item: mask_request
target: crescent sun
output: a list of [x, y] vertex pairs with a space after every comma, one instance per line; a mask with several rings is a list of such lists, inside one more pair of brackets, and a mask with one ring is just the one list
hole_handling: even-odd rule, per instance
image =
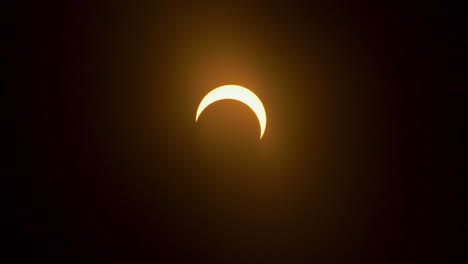
[[265, 108], [260, 100], [253, 92], [248, 89], [241, 86], [235, 85], [225, 85], [214, 89], [211, 91], [203, 98], [198, 107], [196, 115], [196, 122], [203, 111], [207, 107], [214, 102], [221, 100], [228, 99], [236, 100], [241, 102], [247, 105], [256, 115], [258, 119], [260, 126], [260, 139], [261, 139], [265, 131], [267, 121], [266, 116]]

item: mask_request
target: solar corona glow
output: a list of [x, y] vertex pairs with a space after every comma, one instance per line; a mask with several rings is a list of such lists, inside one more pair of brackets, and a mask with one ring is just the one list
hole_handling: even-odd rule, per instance
[[196, 115], [196, 122], [203, 110], [211, 104], [217, 101], [226, 99], [230, 99], [239, 101], [247, 105], [256, 115], [258, 119], [260, 126], [260, 140], [265, 132], [266, 124], [266, 113], [263, 105], [259, 98], [250, 90], [241, 86], [235, 85], [225, 85], [214, 89], [207, 94], [202, 100], [198, 107]]

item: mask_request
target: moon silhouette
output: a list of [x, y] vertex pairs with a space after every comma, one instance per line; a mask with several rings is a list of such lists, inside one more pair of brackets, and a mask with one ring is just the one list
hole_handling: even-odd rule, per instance
[[203, 111], [207, 107], [214, 102], [221, 100], [228, 99], [236, 100], [241, 102], [247, 105], [256, 115], [258, 119], [260, 126], [260, 139], [261, 139], [265, 131], [267, 119], [266, 118], [266, 113], [263, 105], [259, 98], [250, 90], [241, 86], [235, 85], [225, 85], [214, 89], [211, 91], [203, 98], [198, 107], [196, 115], [196, 122]]

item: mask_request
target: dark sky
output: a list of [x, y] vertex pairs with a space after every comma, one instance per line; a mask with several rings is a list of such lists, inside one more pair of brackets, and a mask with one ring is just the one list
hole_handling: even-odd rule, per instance
[[[439, 241], [435, 239], [432, 196], [436, 185], [428, 174], [432, 171], [438, 98], [432, 88], [446, 83], [438, 73], [443, 68], [444, 48], [450, 32], [443, 26], [448, 16], [442, 7], [430, 2], [423, 4], [384, 4], [335, 1], [312, 2], [308, 4], [240, 2], [234, 4], [206, 3], [164, 4], [129, 1], [124, 4], [111, 1], [78, 1], [71, 3], [38, 2], [20, 5], [21, 60], [23, 67], [21, 103], [14, 111], [19, 123], [16, 206], [19, 219], [14, 246], [22, 252], [16, 257], [62, 263], [164, 262], [215, 263], [380, 263], [433, 257], [438, 254]], [[232, 101], [218, 102], [206, 109], [198, 123], [194, 121], [197, 105], [209, 90], [225, 84], [242, 85], [255, 92], [265, 104], [268, 122], [264, 137], [258, 141], [259, 128], [255, 115], [243, 104]]]

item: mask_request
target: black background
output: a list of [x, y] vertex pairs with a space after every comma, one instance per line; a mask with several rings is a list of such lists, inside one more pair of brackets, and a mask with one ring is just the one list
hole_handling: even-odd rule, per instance
[[[436, 109], [441, 100], [432, 88], [448, 84], [441, 77], [450, 31], [444, 25], [449, 17], [441, 6], [431, 2], [420, 4], [336, 2], [296, 4], [283, 2], [187, 3], [77, 1], [73, 3], [38, 2], [19, 4], [20, 59], [24, 67], [20, 103], [14, 112], [19, 122], [16, 208], [19, 218], [15, 232], [16, 258], [65, 263], [159, 262], [278, 263], [364, 263], [397, 262], [430, 258], [439, 254], [433, 198], [437, 188], [433, 178], [428, 176], [433, 170], [437, 121], [441, 114]], [[196, 106], [207, 92], [223, 84], [238, 84], [253, 90], [265, 104], [268, 120], [265, 136], [259, 142], [257, 119], [245, 105], [232, 101], [214, 104], [206, 109], [198, 123], [194, 121]]]

